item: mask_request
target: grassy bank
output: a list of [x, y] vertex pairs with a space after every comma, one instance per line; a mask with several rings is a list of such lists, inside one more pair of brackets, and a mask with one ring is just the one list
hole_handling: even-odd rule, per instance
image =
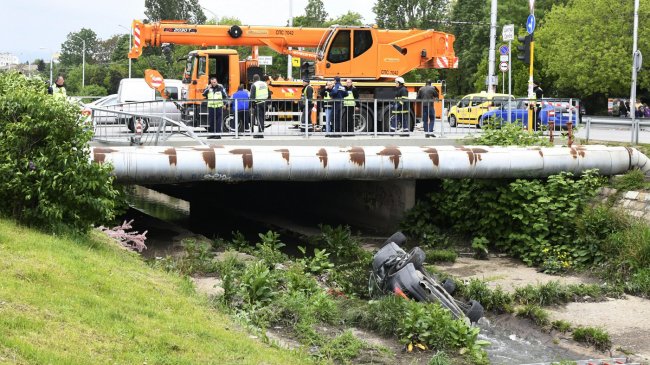
[[148, 267], [134, 254], [121, 249], [98, 232], [93, 232], [88, 239], [68, 239], [49, 236], [18, 226], [6, 220], [0, 220], [0, 357], [4, 358], [1, 363], [50, 364], [143, 364], [284, 364], [301, 363], [298, 354], [272, 348], [248, 338], [248, 334], [236, 329], [227, 317], [209, 306], [207, 301], [195, 293], [189, 280]]

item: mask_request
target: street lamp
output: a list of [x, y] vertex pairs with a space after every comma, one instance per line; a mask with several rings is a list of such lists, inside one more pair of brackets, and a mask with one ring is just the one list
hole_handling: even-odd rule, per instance
[[[116, 24], [119, 26], [125, 29], [127, 29], [128, 32], [129, 30], [129, 49], [130, 51], [131, 43], [132, 29], [126, 27], [120, 24]], [[129, 58], [129, 78], [131, 78], [131, 58]]]
[[200, 7], [203, 9], [208, 11], [214, 15], [216, 23], [217, 21], [218, 23], [218, 17], [215, 13], [208, 9], [204, 7]]
[[85, 86], [85, 48], [86, 50], [85, 44], [85, 40], [79, 36], [73, 35], [72, 36], [82, 40], [83, 44], [82, 63], [82, 90]]
[[52, 85], [53, 84], [52, 79], [52, 70], [53, 66], [52, 62], [53, 58], [53, 53], [51, 49], [46, 47], [39, 47], [40, 49], [45, 50], [45, 49], [49, 50], [51, 54], [50, 67], [50, 85]]
[[[28, 56], [28, 70], [29, 78], [31, 78], [31, 63], [30, 58], [27, 54], [26, 56]], [[20, 53], [20, 55], [23, 55], [23, 53]]]

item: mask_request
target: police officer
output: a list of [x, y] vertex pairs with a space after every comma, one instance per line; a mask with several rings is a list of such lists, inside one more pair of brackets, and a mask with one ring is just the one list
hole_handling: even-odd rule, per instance
[[320, 97], [324, 99], [323, 106], [325, 112], [326, 126], [326, 132], [330, 134], [332, 127], [332, 116], [333, 108], [331, 100], [330, 92], [331, 92], [333, 88], [333, 84], [331, 81], [327, 81], [325, 87], [321, 89], [319, 93]]
[[[270, 97], [269, 92], [268, 85], [264, 82], [260, 80], [260, 76], [256, 74], [252, 77], [254, 82], [251, 88], [251, 97], [255, 99], [253, 110], [253, 124], [251, 127], [251, 131], [254, 132], [255, 120], [258, 124], [259, 132], [264, 133], [265, 111], [265, 101]], [[264, 138], [263, 135], [255, 135], [254, 138]]]
[[[397, 89], [395, 96], [396, 101], [393, 107], [392, 113], [393, 115], [393, 119], [391, 122], [391, 131], [405, 132], [408, 133], [409, 131], [408, 121], [408, 117], [407, 113], [410, 111], [408, 103], [406, 100], [408, 100], [408, 91], [404, 85], [405, 81], [402, 77], [397, 77], [395, 80], [395, 85]], [[401, 130], [397, 129], [401, 126]]]
[[346, 84], [346, 90], [348, 94], [344, 99], [343, 104], [345, 108], [345, 113], [346, 117], [342, 127], [342, 132], [354, 132], [355, 126], [354, 118], [355, 112], [359, 110], [360, 104], [357, 100], [359, 99], [359, 93], [358, 88], [354, 87], [351, 79], [347, 79]]
[[[334, 117], [334, 132], [341, 132], [341, 114], [342, 104], [341, 100], [348, 95], [347, 89], [341, 84], [339, 75], [334, 77], [335, 83], [330, 94], [331, 98], [333, 99], [334, 109], [333, 115]], [[333, 135], [330, 137], [340, 137], [340, 135]]]
[[58, 76], [55, 83], [50, 86], [48, 90], [48, 93], [54, 97], [55, 99], [62, 98], [66, 98], [66, 90], [64, 86], [64, 79], [62, 76]]
[[[306, 77], [303, 81], [302, 99], [305, 100], [301, 105], [301, 111], [303, 114], [303, 122], [307, 120], [310, 127], [312, 124], [311, 109], [312, 111], [313, 105], [314, 93], [313, 88], [310, 84], [310, 79]], [[307, 107], [305, 111], [305, 103]]]
[[[215, 123], [216, 125], [216, 133], [222, 133], [223, 111], [226, 107], [223, 100], [229, 98], [221, 84], [218, 84], [216, 77], [211, 77], [210, 83], [203, 92], [203, 96], [208, 99], [208, 120], [209, 124], [208, 133], [215, 133]], [[208, 139], [220, 139], [221, 135], [216, 135], [214, 136], [209, 136]]]
[[542, 126], [541, 125], [541, 121], [539, 115], [541, 112], [542, 107], [540, 102], [543, 98], [543, 90], [539, 87], [539, 83], [537, 81], [533, 81], [533, 90], [534, 94], [533, 99], [536, 99], [536, 102], [534, 102], [534, 122], [536, 127]]

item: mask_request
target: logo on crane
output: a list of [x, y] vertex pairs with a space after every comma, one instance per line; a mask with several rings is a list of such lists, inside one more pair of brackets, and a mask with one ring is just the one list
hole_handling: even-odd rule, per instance
[[175, 33], [197, 33], [198, 30], [195, 28], [164, 28], [164, 32]]

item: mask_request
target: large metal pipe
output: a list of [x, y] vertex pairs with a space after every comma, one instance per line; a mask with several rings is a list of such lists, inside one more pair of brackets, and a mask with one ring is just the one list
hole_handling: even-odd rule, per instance
[[598, 169], [602, 175], [620, 174], [636, 167], [650, 176], [650, 160], [633, 147], [579, 146], [567, 148], [461, 146], [401, 147], [367, 146], [363, 147], [253, 146], [211, 146], [188, 147], [93, 147], [92, 159], [99, 163], [112, 163], [117, 181], [121, 183], [173, 183], [203, 181], [216, 181], [231, 182], [253, 180], [299, 181], [344, 180], [436, 179], [447, 178], [525, 178], [544, 177], [564, 171], [578, 174], [587, 169]]

